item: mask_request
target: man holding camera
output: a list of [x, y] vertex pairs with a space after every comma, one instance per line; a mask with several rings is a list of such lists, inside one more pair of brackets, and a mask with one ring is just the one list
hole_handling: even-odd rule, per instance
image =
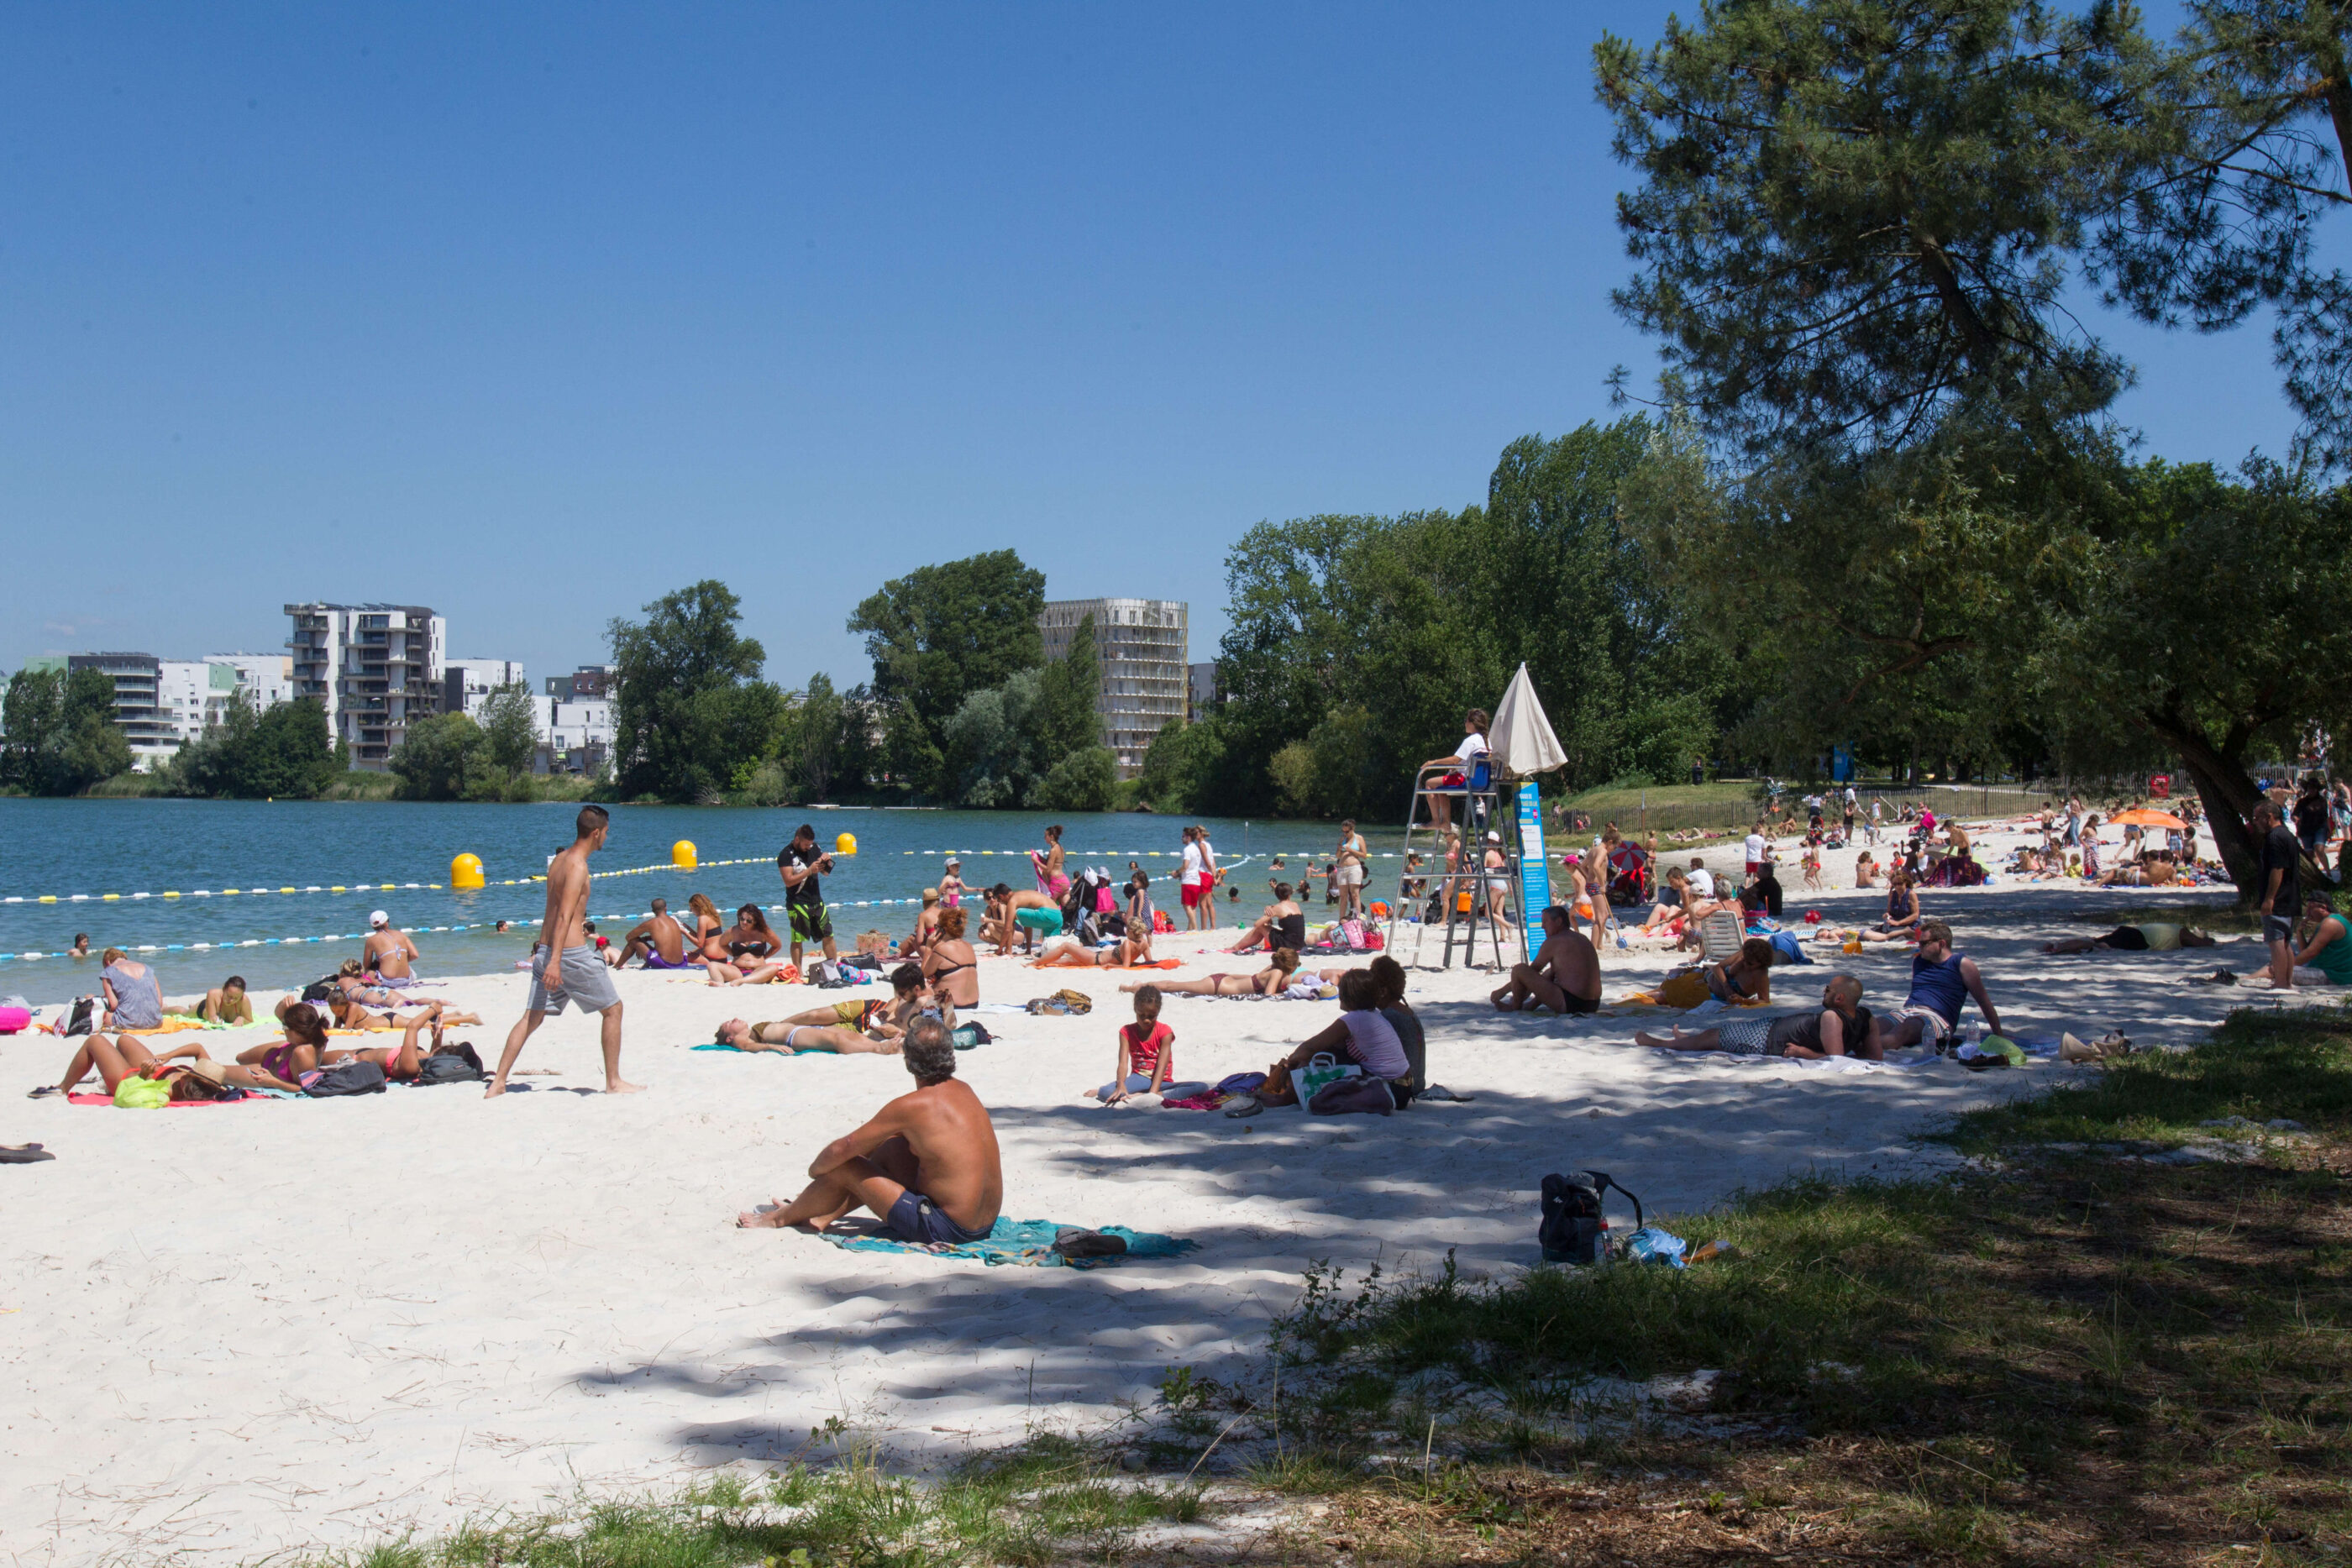
[[790, 935], [790, 959], [795, 967], [801, 967], [804, 943], [818, 942], [827, 961], [837, 961], [838, 955], [827, 908], [822, 898], [820, 874], [834, 870], [834, 856], [817, 849], [814, 826], [803, 822], [796, 831], [793, 840], [778, 856], [777, 865], [785, 886]]

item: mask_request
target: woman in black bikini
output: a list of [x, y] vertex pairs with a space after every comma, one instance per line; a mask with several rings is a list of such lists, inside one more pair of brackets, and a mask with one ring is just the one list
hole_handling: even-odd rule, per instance
[[[1157, 988], [1163, 994], [1217, 996], [1276, 996], [1288, 988], [1300, 961], [1297, 953], [1284, 947], [1272, 954], [1271, 967], [1254, 975], [1213, 974], [1201, 980], [1157, 981]], [[1139, 988], [1139, 983], [1121, 985], [1121, 992], [1132, 992]]]
[[976, 967], [977, 953], [965, 936], [967, 912], [960, 907], [941, 909], [930, 941], [922, 956], [922, 969], [929, 988], [957, 1008], [977, 1007], [980, 998]]

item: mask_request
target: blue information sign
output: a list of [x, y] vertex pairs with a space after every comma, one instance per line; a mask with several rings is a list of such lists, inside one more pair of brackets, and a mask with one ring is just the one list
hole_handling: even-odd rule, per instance
[[1530, 960], [1541, 928], [1540, 915], [1551, 903], [1548, 862], [1544, 842], [1538, 787], [1533, 779], [1526, 779], [1519, 784], [1518, 805], [1521, 861], [1520, 868], [1523, 900], [1521, 927], [1523, 945]]

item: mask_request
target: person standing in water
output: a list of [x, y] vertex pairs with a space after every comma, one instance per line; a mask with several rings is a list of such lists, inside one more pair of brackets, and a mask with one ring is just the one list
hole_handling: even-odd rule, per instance
[[587, 939], [583, 927], [589, 883], [588, 857], [604, 845], [609, 831], [608, 813], [600, 805], [583, 805], [577, 817], [575, 842], [549, 862], [546, 904], [539, 941], [533, 949], [531, 987], [525, 1014], [511, 1030], [486, 1097], [501, 1096], [524, 1044], [550, 1013], [561, 1014], [572, 1001], [602, 1017], [601, 1041], [609, 1092], [635, 1092], [642, 1087], [621, 1079], [618, 1067], [622, 1042], [622, 1004], [613, 983], [612, 973]]

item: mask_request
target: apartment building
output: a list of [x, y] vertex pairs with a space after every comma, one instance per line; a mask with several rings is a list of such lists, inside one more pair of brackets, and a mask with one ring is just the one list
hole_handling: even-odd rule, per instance
[[236, 672], [202, 661], [169, 660], [137, 652], [98, 652], [67, 655], [62, 664], [67, 670], [96, 669], [110, 676], [114, 685], [113, 720], [125, 736], [137, 771], [149, 771], [175, 754], [183, 744], [200, 736], [208, 723], [216, 722], [237, 690]]
[[610, 664], [578, 665], [569, 675], [551, 676], [546, 679], [546, 695], [569, 701], [578, 699], [607, 699], [616, 695], [617, 667]]
[[523, 663], [510, 660], [452, 656], [445, 662], [440, 712], [463, 713], [479, 721], [482, 708], [492, 693], [501, 686], [528, 684]]
[[1218, 681], [1218, 664], [1214, 660], [1190, 664], [1188, 667], [1189, 684], [1188, 688], [1189, 719], [1196, 720], [1203, 716], [1221, 700]]
[[1114, 752], [1121, 779], [1137, 777], [1152, 739], [1168, 721], [1186, 716], [1188, 690], [1188, 605], [1181, 601], [1108, 598], [1047, 601], [1038, 620], [1048, 659], [1064, 657], [1079, 623], [1091, 615], [1100, 674], [1097, 708], [1102, 721], [1103, 744]]
[[293, 694], [292, 657], [283, 653], [233, 653], [205, 655], [203, 663], [230, 670], [235, 691], [257, 712], [263, 712], [290, 699]]
[[425, 607], [381, 603], [345, 604], [316, 601], [284, 606], [292, 623], [293, 695], [320, 700], [336, 739], [350, 743], [354, 766], [382, 770], [411, 723], [438, 710], [442, 695], [446, 627], [445, 619]]

